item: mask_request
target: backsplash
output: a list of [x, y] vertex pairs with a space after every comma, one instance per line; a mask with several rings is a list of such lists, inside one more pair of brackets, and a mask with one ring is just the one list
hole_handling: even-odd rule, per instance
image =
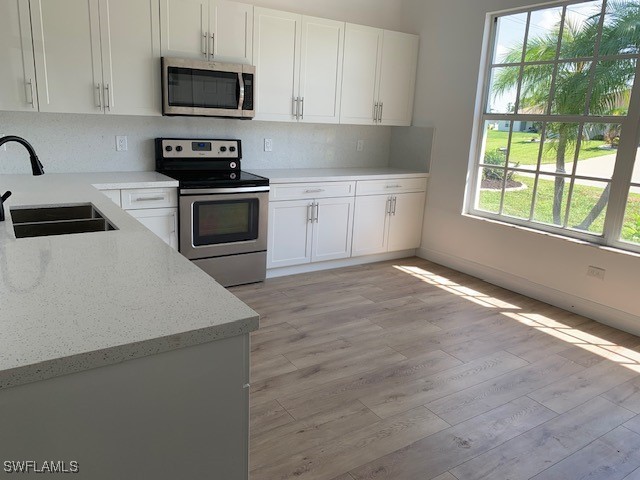
[[[375, 167], [388, 166], [391, 140], [391, 127], [338, 125], [303, 124], [185, 117], [151, 117], [5, 112], [0, 112], [0, 135], [19, 135], [32, 143], [47, 173], [122, 171], [149, 171], [155, 169], [153, 138], [161, 137], [241, 138], [243, 147], [242, 169], [361, 167]], [[6, 153], [0, 146], [0, 173], [30, 173], [27, 151], [18, 145], [8, 144]], [[128, 151], [116, 152], [115, 135], [126, 135], [128, 139]], [[273, 139], [273, 152], [263, 152], [264, 138]], [[357, 140], [364, 140], [364, 151], [356, 152]]]

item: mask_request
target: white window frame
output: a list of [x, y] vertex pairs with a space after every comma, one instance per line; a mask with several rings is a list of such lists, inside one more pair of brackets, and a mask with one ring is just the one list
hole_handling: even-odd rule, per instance
[[[493, 63], [498, 18], [527, 12], [529, 20], [532, 13], [544, 9], [562, 7], [563, 28], [567, 6], [585, 3], [591, 0], [566, 0], [487, 14], [487, 30], [483, 50], [478, 89], [478, 98], [472, 140], [472, 145], [465, 204], [463, 213], [511, 225], [516, 225], [569, 238], [581, 240], [594, 244], [640, 253], [640, 245], [620, 240], [636, 156], [640, 139], [640, 54], [621, 55], [613, 57], [598, 56], [605, 10], [609, 0], [603, 0], [603, 9], [600, 21], [600, 27], [593, 57], [584, 60], [596, 62], [611, 59], [633, 58], [637, 60], [635, 81], [631, 91], [629, 110], [627, 116], [557, 115], [551, 114], [551, 103], [553, 99], [557, 66], [569, 60], [556, 57], [553, 61], [539, 63], [553, 65], [548, 113], [543, 115], [510, 113], [487, 113], [490, 96], [491, 70], [495, 67], [508, 66], [524, 68], [524, 47], [522, 61], [517, 63]], [[555, 123], [569, 123], [584, 124], [599, 123], [620, 124], [622, 129], [608, 203], [603, 212], [605, 216], [603, 234], [599, 235], [549, 224], [532, 221], [536, 198], [536, 189], [532, 194], [531, 212], [528, 220], [521, 219], [476, 209], [475, 205], [480, 191], [480, 174], [484, 157], [484, 133], [486, 121], [510, 122], [509, 139], [510, 145], [514, 125], [516, 121]], [[574, 171], [563, 175], [570, 181], [569, 196], [573, 192], [577, 161], [574, 161]], [[538, 175], [550, 172], [540, 172], [541, 150], [535, 172], [537, 187]], [[519, 81], [514, 112], [518, 111], [521, 86]], [[528, 20], [523, 42], [526, 46], [529, 28]], [[586, 112], [589, 107], [591, 88], [587, 92]], [[506, 158], [504, 169], [514, 170]], [[504, 202], [504, 186], [501, 192], [501, 213]], [[595, 74], [591, 75], [591, 87], [594, 82]], [[560, 48], [561, 31], [559, 36], [558, 49]], [[590, 179], [582, 175], [577, 175], [582, 179]], [[579, 138], [576, 153], [581, 145]], [[567, 212], [571, 207], [569, 197]], [[525, 172], [532, 173], [532, 169]]]

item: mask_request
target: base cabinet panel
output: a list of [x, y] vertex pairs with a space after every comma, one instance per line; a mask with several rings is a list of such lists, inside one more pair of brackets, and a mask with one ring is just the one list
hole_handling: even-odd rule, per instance
[[390, 224], [388, 242], [388, 251], [397, 251], [418, 248], [421, 242], [423, 222], [423, 216], [425, 201], [425, 192], [411, 193], [398, 194], [394, 196], [393, 213], [390, 219]]
[[376, 195], [374, 196], [368, 196], [356, 197], [355, 204], [353, 240], [353, 244], [352, 255], [356, 256], [382, 253], [387, 251], [387, 241], [389, 196], [383, 195]]
[[318, 199], [316, 209], [316, 220], [313, 226], [313, 240], [312, 261], [322, 261], [349, 258], [351, 255], [352, 223], [354, 203], [354, 198]]
[[131, 215], [170, 246], [176, 249], [178, 248], [177, 231], [177, 222], [178, 214], [176, 208], [164, 208], [162, 209], [129, 210], [128, 213]]
[[296, 200], [292, 201], [270, 202], [269, 209], [268, 249], [267, 268], [290, 266], [311, 262], [311, 246], [312, 238], [310, 226], [311, 207], [312, 201], [308, 200]]

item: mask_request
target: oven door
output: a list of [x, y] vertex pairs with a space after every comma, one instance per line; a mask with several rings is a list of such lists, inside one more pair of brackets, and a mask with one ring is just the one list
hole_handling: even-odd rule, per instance
[[248, 192], [241, 188], [228, 188], [226, 189], [212, 189], [209, 194], [199, 190], [195, 194], [184, 193], [190, 190], [182, 190], [179, 202], [180, 226], [180, 252], [189, 259], [197, 259], [262, 251], [266, 251], [267, 239], [268, 191]]
[[232, 64], [173, 58], [162, 58], [163, 115], [182, 115], [215, 116], [241, 118], [254, 116], [253, 105], [253, 91], [255, 67], [238, 64]]

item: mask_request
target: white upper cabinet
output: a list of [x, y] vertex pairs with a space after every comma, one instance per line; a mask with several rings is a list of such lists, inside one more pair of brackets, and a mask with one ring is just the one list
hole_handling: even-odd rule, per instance
[[406, 126], [411, 125], [419, 38], [415, 35], [378, 29], [359, 25], [347, 24], [345, 33], [344, 66], [342, 89], [341, 123], [350, 124], [374, 124]]
[[35, 90], [36, 82], [31, 31], [31, 25], [28, 0], [3, 0], [0, 5], [0, 110], [25, 111], [37, 111], [38, 107], [37, 94]]
[[224, 0], [160, 0], [162, 55], [206, 60], [252, 64], [253, 56], [253, 6]]
[[419, 40], [419, 36], [385, 30], [384, 34], [378, 96], [380, 113], [380, 123], [384, 125], [407, 126], [411, 124], [413, 107]]
[[351, 24], [346, 24], [344, 55], [344, 65], [342, 85], [342, 101], [340, 122], [346, 124], [372, 124], [377, 123], [378, 82], [381, 63], [383, 34], [383, 30], [375, 28]]
[[254, 51], [257, 74], [257, 96], [256, 119], [283, 121], [294, 121], [314, 123], [338, 123], [339, 119], [344, 33], [344, 23], [326, 19], [304, 16], [256, 7], [254, 15]]
[[41, 112], [137, 114], [144, 115], [160, 114], [159, 55], [158, 18], [154, 13], [154, 0], [58, 0], [54, 2], [31, 0], [31, 9], [38, 98]]
[[99, 7], [98, 0], [30, 0], [38, 95], [40, 112], [103, 113], [103, 98], [100, 42]]
[[103, 0], [100, 4], [100, 18], [104, 92], [105, 102], [104, 107], [107, 113], [137, 115], [159, 115], [161, 110], [160, 69], [160, 41], [158, 33], [157, 0]]

